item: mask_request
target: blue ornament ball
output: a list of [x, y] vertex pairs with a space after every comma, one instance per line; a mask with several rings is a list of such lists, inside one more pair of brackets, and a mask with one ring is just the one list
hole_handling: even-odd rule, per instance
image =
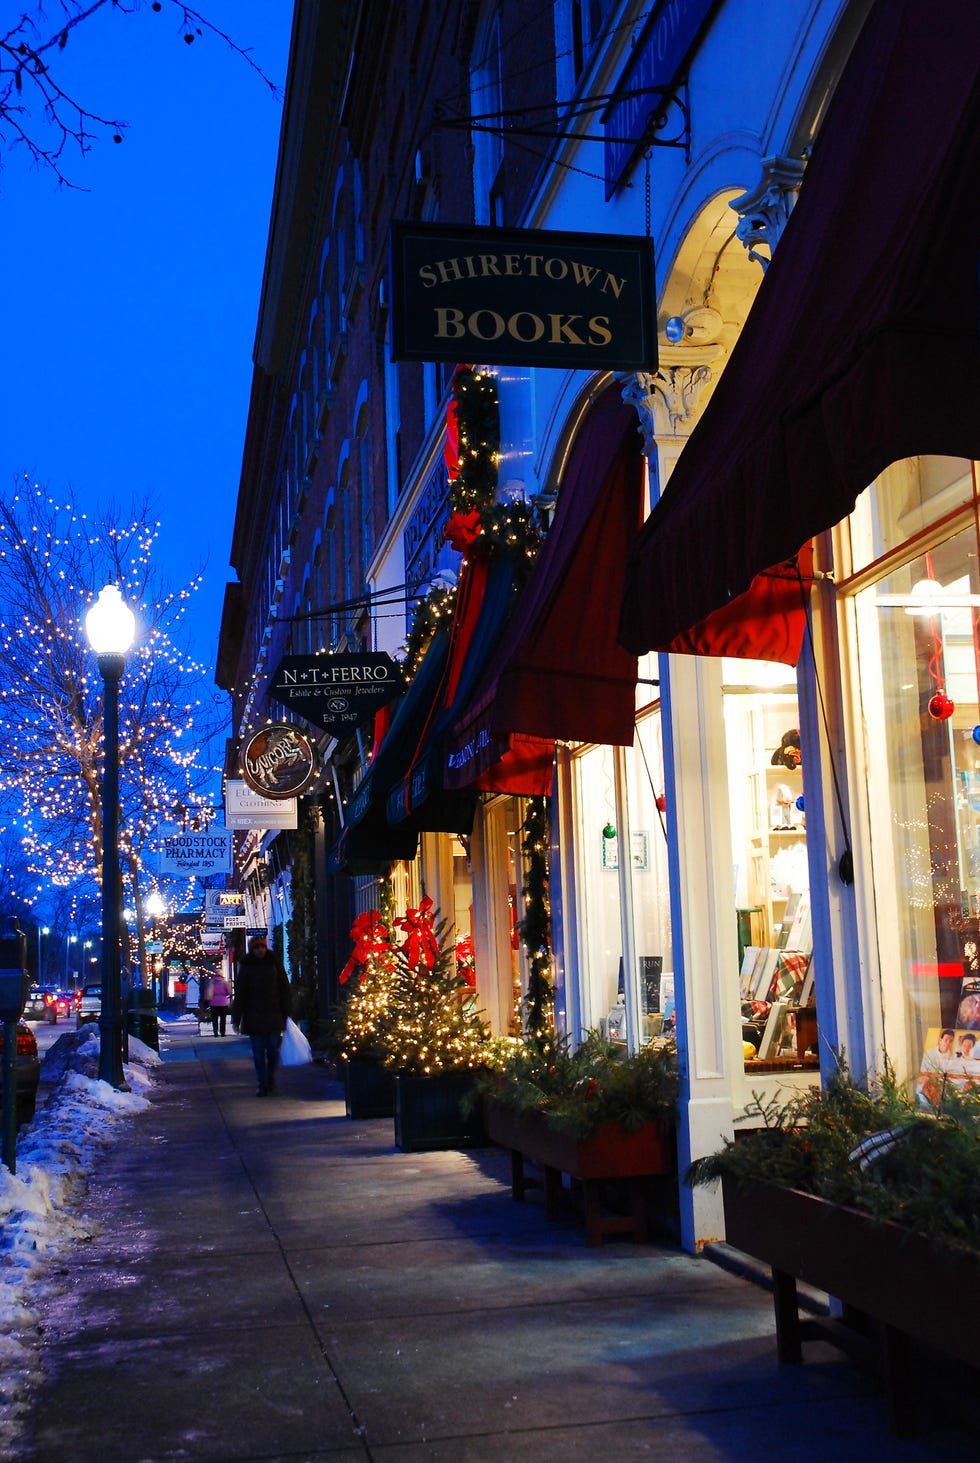
[[976, 744], [980, 745], [980, 725], [976, 725], [973, 729], [971, 734], [973, 739]]
[[804, 797], [805, 796], [801, 795], [797, 797], [795, 805], [800, 812], [804, 812]]

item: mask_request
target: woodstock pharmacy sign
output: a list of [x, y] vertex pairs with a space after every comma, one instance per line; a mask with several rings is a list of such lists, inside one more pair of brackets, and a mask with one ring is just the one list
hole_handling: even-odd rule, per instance
[[647, 237], [531, 230], [469, 228], [394, 222], [391, 232], [393, 358], [398, 359], [601, 369], [657, 369], [655, 280], [653, 242]]

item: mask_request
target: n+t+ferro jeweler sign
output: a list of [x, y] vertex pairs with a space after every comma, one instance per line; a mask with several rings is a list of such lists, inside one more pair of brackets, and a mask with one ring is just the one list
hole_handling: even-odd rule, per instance
[[269, 696], [306, 720], [340, 738], [354, 731], [358, 724], [368, 719], [383, 705], [401, 693], [404, 688], [395, 662], [385, 652], [350, 652], [336, 655], [289, 655], [280, 661], [268, 690]]

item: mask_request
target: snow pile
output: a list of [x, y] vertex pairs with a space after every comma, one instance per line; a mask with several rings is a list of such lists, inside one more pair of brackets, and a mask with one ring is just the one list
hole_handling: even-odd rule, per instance
[[88, 1177], [101, 1150], [113, 1141], [121, 1122], [150, 1106], [145, 1094], [160, 1059], [154, 1050], [132, 1037], [129, 1042], [130, 1060], [124, 1070], [130, 1092], [118, 1091], [98, 1078], [99, 1032], [95, 1025], [61, 1036], [44, 1059], [43, 1080], [57, 1084], [31, 1124], [19, 1132], [15, 1175], [0, 1165], [0, 1453], [11, 1457], [20, 1431], [19, 1422], [31, 1384], [39, 1377], [40, 1335], [35, 1307], [45, 1292], [59, 1283], [56, 1273], [63, 1253], [92, 1235], [75, 1212], [87, 1186]]

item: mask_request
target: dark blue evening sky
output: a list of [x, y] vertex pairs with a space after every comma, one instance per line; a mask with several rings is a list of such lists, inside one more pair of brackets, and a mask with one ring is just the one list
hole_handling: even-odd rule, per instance
[[130, 123], [122, 145], [101, 139], [86, 158], [67, 153], [64, 168], [83, 191], [65, 188], [22, 155], [5, 155], [0, 173], [0, 270], [4, 348], [0, 355], [0, 491], [10, 492], [15, 474], [26, 471], [55, 495], [71, 485], [86, 510], [150, 493], [163, 526], [155, 558], [174, 587], [187, 582], [207, 559], [205, 585], [195, 601], [192, 646], [198, 657], [213, 665], [230, 546], [251, 379], [251, 361], [278, 145], [293, 0], [197, 0], [200, 11], [252, 53], [280, 96], [219, 38], [207, 35], [186, 46], [172, 6], [154, 14], [148, 3], [130, 17], [108, 8], [78, 28], [56, 63], [62, 84], [92, 110]]

